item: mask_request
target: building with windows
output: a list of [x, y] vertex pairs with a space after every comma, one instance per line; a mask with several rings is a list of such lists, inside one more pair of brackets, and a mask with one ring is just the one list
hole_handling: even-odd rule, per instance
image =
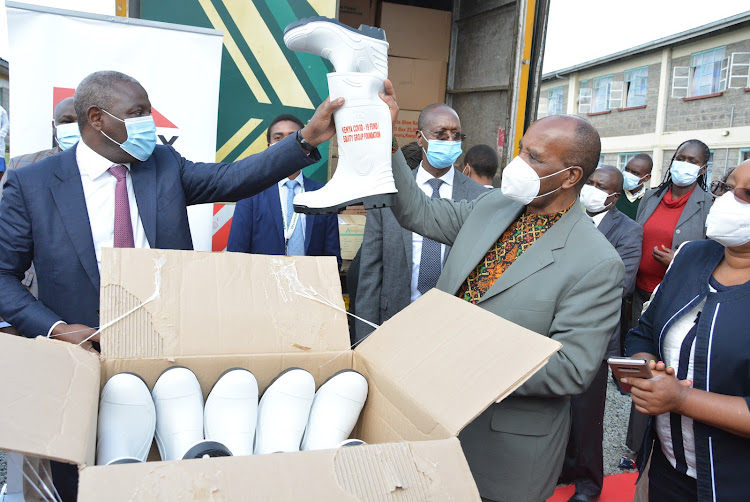
[[629, 159], [637, 153], [648, 153], [654, 160], [652, 187], [659, 183], [678, 145], [687, 139], [696, 138], [707, 144], [712, 153], [709, 165], [710, 179], [719, 179], [729, 170], [750, 157], [750, 11], [588, 62], [543, 75], [537, 117], [564, 113], [580, 115], [590, 121], [599, 130], [602, 140], [602, 153], [599, 164], [610, 164], [623, 168]]

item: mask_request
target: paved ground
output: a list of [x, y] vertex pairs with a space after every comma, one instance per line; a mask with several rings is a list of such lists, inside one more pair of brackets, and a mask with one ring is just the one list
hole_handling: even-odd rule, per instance
[[[617, 390], [615, 385], [610, 379], [608, 385], [604, 424], [604, 469], [605, 475], [615, 474], [625, 472], [618, 467], [620, 459], [623, 455], [631, 456], [631, 452], [625, 445], [626, 431], [630, 408], [630, 397], [621, 395]], [[0, 451], [0, 486], [5, 483], [6, 473], [5, 455]]]

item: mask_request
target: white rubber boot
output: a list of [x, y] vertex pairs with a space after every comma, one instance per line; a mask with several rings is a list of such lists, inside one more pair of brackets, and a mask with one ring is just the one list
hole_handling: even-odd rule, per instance
[[162, 460], [166, 461], [182, 459], [189, 450], [204, 441], [203, 406], [203, 397], [200, 385], [194, 373], [187, 368], [177, 366], [165, 370], [157, 380], [152, 391], [152, 395], [156, 412], [156, 429], [155, 438]]
[[336, 20], [324, 17], [312, 17], [298, 21], [287, 26], [285, 30], [284, 41], [286, 45], [290, 50], [318, 55], [331, 61], [337, 72], [353, 72], [368, 73], [383, 79], [387, 78], [388, 72], [387, 58], [389, 45], [385, 37], [385, 33], [382, 29], [365, 25], [361, 25], [358, 29], [351, 28]]
[[313, 376], [305, 370], [300, 368], [290, 368], [278, 375], [265, 391], [259, 403], [254, 454], [260, 454], [299, 451], [300, 445], [309, 416], [310, 409], [315, 393], [315, 382]]
[[334, 113], [339, 155], [338, 166], [331, 180], [321, 189], [298, 194], [294, 200], [294, 211], [310, 214], [321, 214], [337, 212], [351, 205], [364, 204], [365, 209], [388, 207], [392, 205], [396, 189], [391, 166], [392, 126], [390, 111], [386, 103], [378, 96], [378, 92], [384, 92], [383, 78], [363, 73], [347, 73], [337, 72], [327, 74], [331, 101], [342, 96], [346, 101], [342, 108]]
[[258, 387], [256, 378], [250, 371], [240, 368], [233, 368], [224, 373], [214, 385], [207, 398], [204, 411], [204, 433], [206, 440], [216, 441], [224, 445], [236, 456], [253, 454], [253, 450], [258, 410]]
[[97, 444], [96, 461], [97, 465], [107, 465], [116, 463], [145, 462], [149, 452], [154, 436], [156, 421], [155, 407], [148, 387], [140, 377], [131, 373], [118, 373], [109, 379], [102, 390], [99, 408], [97, 436]]
[[307, 450], [332, 449], [342, 446], [347, 440], [357, 422], [368, 394], [368, 384], [365, 378], [359, 373], [353, 370], [343, 370], [330, 378], [317, 391], [310, 411], [310, 415], [300, 449]]

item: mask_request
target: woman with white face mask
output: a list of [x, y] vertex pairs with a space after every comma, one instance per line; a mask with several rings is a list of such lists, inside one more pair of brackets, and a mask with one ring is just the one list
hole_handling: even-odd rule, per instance
[[714, 184], [713, 188], [723, 191], [711, 208], [706, 222], [708, 239], [689, 242], [681, 248], [638, 326], [629, 332], [626, 341], [626, 354], [649, 361], [653, 379], [626, 379], [633, 387], [633, 402], [639, 412], [652, 416], [638, 464], [642, 467], [650, 453], [649, 499], [662, 501], [747, 500], [747, 474], [750, 470], [750, 391], [750, 272], [750, 161], [746, 161], [731, 174], [724, 185]]

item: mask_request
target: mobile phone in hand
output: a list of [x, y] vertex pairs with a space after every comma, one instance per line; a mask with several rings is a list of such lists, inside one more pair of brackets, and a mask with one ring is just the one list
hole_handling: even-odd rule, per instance
[[644, 359], [638, 359], [623, 357], [610, 357], [607, 361], [618, 383], [624, 392], [628, 393], [632, 393], [632, 386], [621, 381], [622, 378], [628, 378], [632, 377], [648, 379], [652, 378], [652, 374], [648, 362]]

